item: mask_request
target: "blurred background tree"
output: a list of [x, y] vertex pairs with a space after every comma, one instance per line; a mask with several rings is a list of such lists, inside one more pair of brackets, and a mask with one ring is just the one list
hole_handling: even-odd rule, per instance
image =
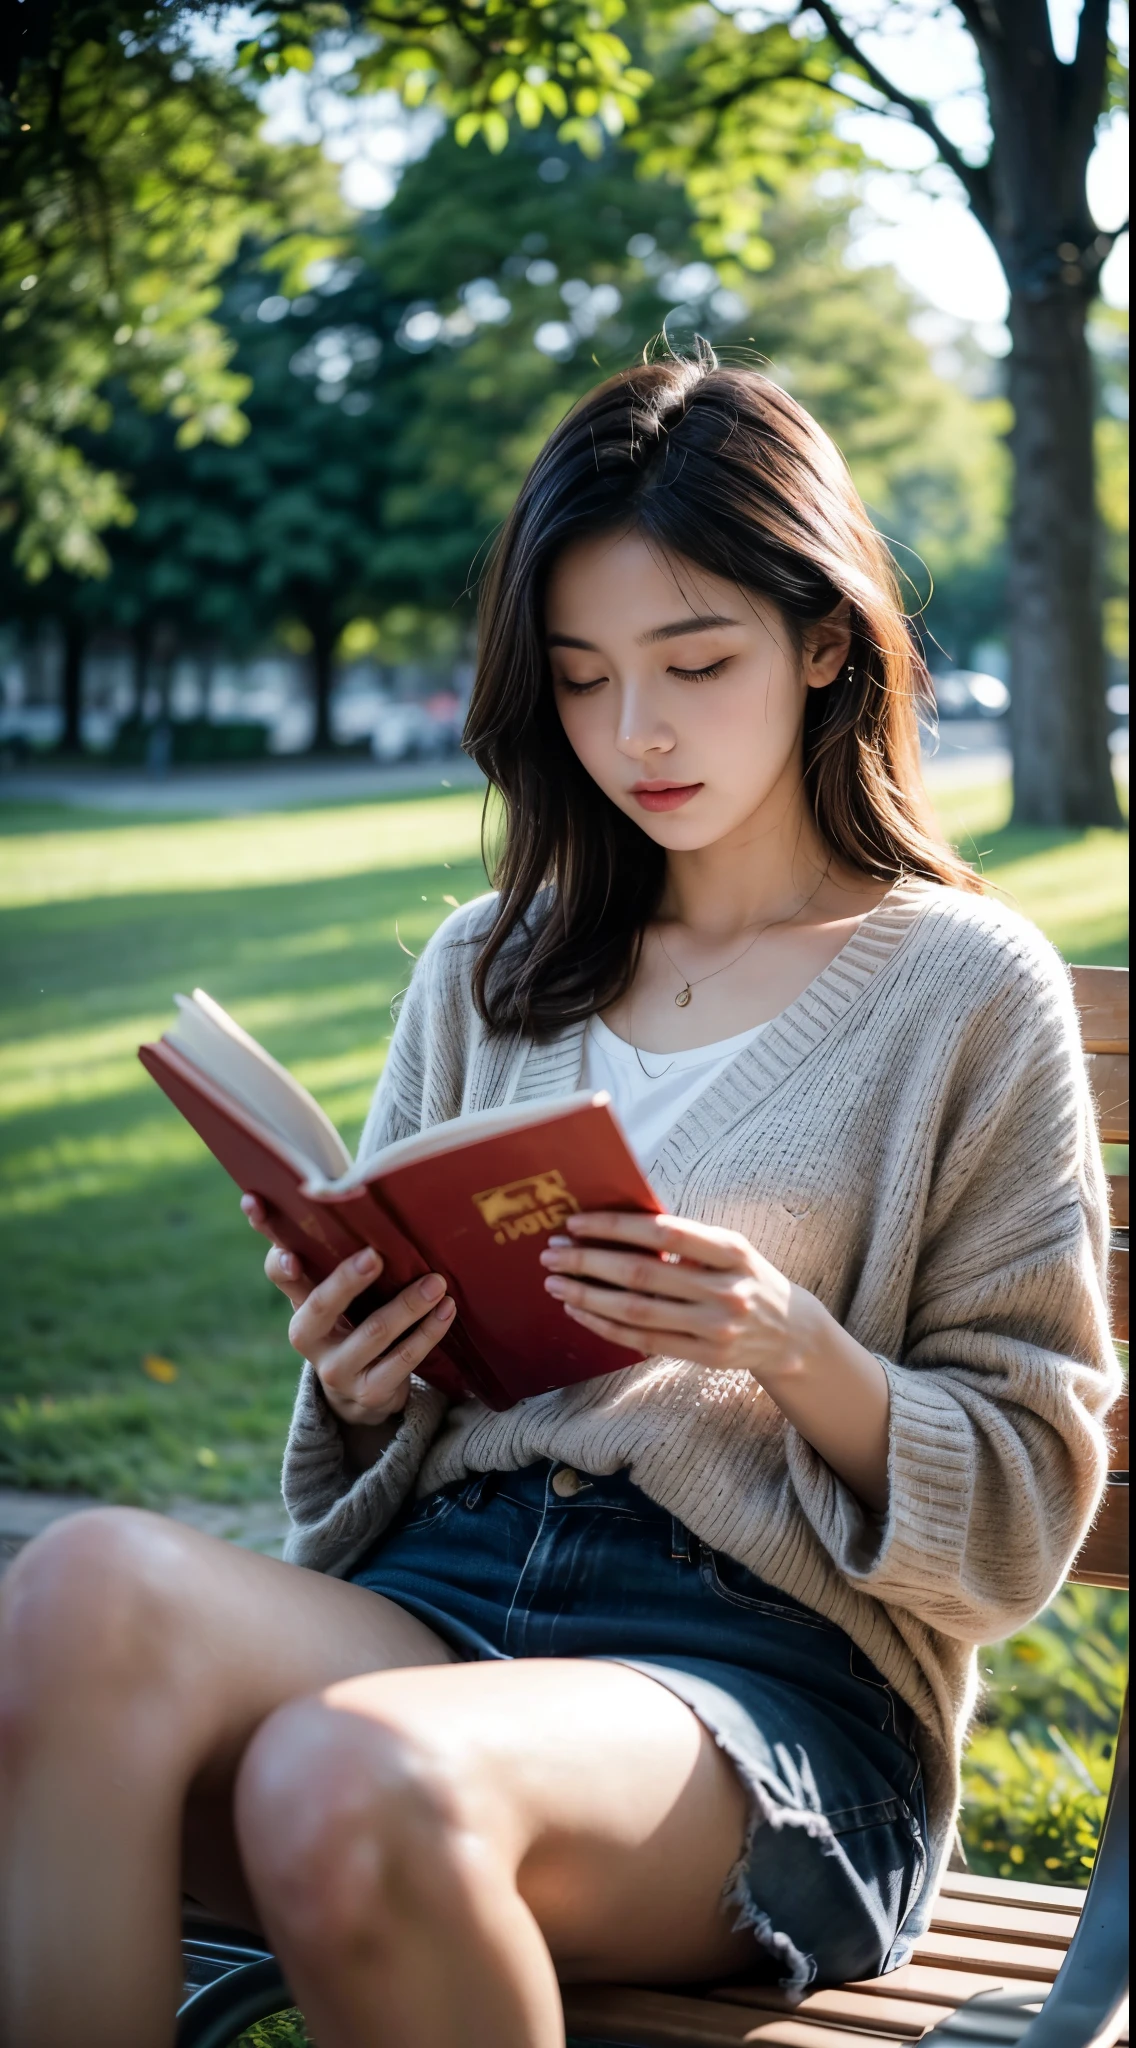
[[[680, 177], [696, 210], [704, 252], [720, 262], [727, 287], [768, 261], [767, 204], [797, 169], [841, 160], [830, 124], [841, 105], [883, 111], [918, 129], [953, 176], [997, 253], [1008, 284], [1014, 489], [1009, 532], [1009, 617], [1016, 816], [1020, 822], [1056, 825], [1119, 822], [1105, 714], [1104, 571], [1094, 460], [1097, 397], [1087, 329], [1105, 261], [1122, 229], [1101, 229], [1089, 205], [1087, 173], [1102, 116], [1125, 102], [1123, 54], [1110, 34], [1108, 0], [1084, 0], [1072, 56], [1060, 58], [1044, 0], [956, 0], [983, 79], [988, 135], [985, 153], [959, 147], [927, 101], [905, 91], [870, 54], [888, 28], [901, 37], [916, 17], [906, 0], [867, 13], [840, 0], [816, 0], [788, 9], [704, 10], [684, 0], [557, 0], [538, 11], [512, 0], [485, 11], [471, 0], [397, 0], [356, 17], [374, 30], [373, 46], [355, 63], [354, 85], [397, 84], [408, 106], [431, 101], [453, 117], [461, 143], [480, 134], [491, 150], [503, 149], [511, 119], [532, 130], [554, 116], [561, 141], [598, 153], [605, 135], [626, 134], [647, 174]], [[286, 64], [297, 39], [296, 14], [275, 18], [267, 8], [245, 54], [254, 68]]]
[[[268, 149], [259, 141], [260, 111], [239, 80], [192, 50], [173, 9], [61, 7], [0, 110], [0, 523], [12, 533], [14, 565], [34, 582], [55, 566], [77, 575], [105, 573], [104, 531], [131, 519], [131, 503], [118, 474], [80, 445], [79, 436], [108, 426], [114, 413], [107, 385], [115, 379], [137, 404], [176, 420], [179, 446], [240, 440], [248, 426], [239, 406], [250, 386], [232, 367], [233, 341], [215, 318], [219, 277], [248, 233], [257, 234], [280, 273], [295, 276], [328, 243], [324, 231], [343, 217], [331, 171], [313, 149]], [[296, 232], [301, 194], [305, 232]]]
[[[1085, 171], [1100, 119], [1122, 89], [1101, 0], [1085, 0], [1073, 57], [1060, 61], [1041, 0], [958, 8], [981, 64], [993, 143], [985, 160], [952, 142], [934, 108], [895, 86], [875, 62], [881, 33], [911, 25], [898, 0], [873, 17], [870, 49], [853, 7], [713, 14], [668, 0], [501, 0], [490, 15], [472, 0], [255, 8], [242, 41], [203, 0], [28, 0], [4, 58], [8, 95], [0, 109], [0, 407], [8, 416], [0, 493], [12, 577], [51, 578], [51, 614], [66, 625], [67, 742], [74, 743], [84, 624], [139, 616], [131, 630], [160, 644], [206, 613], [233, 647], [281, 628], [310, 651], [315, 745], [328, 744], [334, 645], [343, 627], [410, 594], [425, 614], [466, 622], [471, 570], [544, 431], [589, 380], [634, 356], [663, 323], [674, 346], [697, 330], [784, 378], [835, 434], [921, 598], [936, 577], [928, 624], [947, 658], [971, 664], [1009, 616], [1016, 816], [1041, 823], [1116, 822], [1108, 749], [1102, 620], [1115, 647], [1122, 615], [1121, 421], [1104, 401], [1117, 383], [1117, 328], [1102, 307], [1091, 359], [1085, 329], [1111, 241], [1089, 218]], [[987, 360], [944, 378], [911, 325], [919, 307], [883, 270], [851, 270], [846, 257], [861, 152], [837, 132], [843, 106], [893, 113], [938, 150], [1000, 254], [1011, 298], [1008, 408]], [[264, 141], [257, 93], [317, 65], [330, 47], [343, 103], [387, 89], [450, 124], [380, 213], [348, 224], [319, 149]], [[142, 412], [169, 419], [145, 460], [165, 463], [169, 493], [129, 468]], [[236, 282], [269, 266], [278, 278], [259, 301], [279, 314], [250, 317]], [[64, 579], [107, 574], [116, 590], [66, 599]], [[311, 281], [339, 230], [338, 293]]]

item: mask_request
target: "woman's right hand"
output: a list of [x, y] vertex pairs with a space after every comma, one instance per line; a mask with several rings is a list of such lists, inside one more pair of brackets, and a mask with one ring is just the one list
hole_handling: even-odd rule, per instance
[[[287, 1298], [293, 1310], [289, 1331], [290, 1344], [316, 1371], [331, 1409], [348, 1426], [375, 1426], [400, 1413], [407, 1403], [410, 1375], [445, 1335], [452, 1322], [456, 1307], [440, 1274], [428, 1274], [416, 1280], [354, 1328], [345, 1316], [351, 1302], [380, 1276], [383, 1262], [379, 1254], [367, 1248], [344, 1261], [323, 1281], [313, 1286], [298, 1259], [273, 1240], [265, 1261], [265, 1273]], [[254, 1229], [272, 1240], [267, 1214], [255, 1196], [244, 1196], [240, 1206]]]

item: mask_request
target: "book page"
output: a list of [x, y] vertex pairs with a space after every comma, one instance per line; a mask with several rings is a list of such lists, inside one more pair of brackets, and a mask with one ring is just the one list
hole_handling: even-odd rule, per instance
[[175, 995], [179, 1013], [178, 1024], [163, 1037], [292, 1150], [300, 1155], [315, 1181], [336, 1182], [351, 1172], [351, 1156], [337, 1130], [307, 1090], [200, 988], [190, 997]]
[[559, 1099], [543, 1100], [516, 1107], [476, 1111], [431, 1127], [423, 1133], [395, 1142], [361, 1162], [334, 1182], [340, 1192], [378, 1180], [392, 1169], [455, 1151], [464, 1146], [541, 1123], [588, 1105], [602, 1106], [610, 1103], [608, 1092], [584, 1090]]

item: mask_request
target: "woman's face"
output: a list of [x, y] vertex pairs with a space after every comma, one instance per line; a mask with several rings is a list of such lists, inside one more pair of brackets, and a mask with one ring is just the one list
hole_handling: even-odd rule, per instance
[[831, 683], [847, 656], [848, 630], [837, 623], [817, 628], [799, 655], [775, 607], [681, 558], [666, 555], [632, 531], [574, 543], [557, 559], [550, 577], [546, 603], [546, 632], [557, 703], [565, 733], [586, 771], [615, 804], [668, 850], [692, 850], [726, 837], [782, 791], [798, 794], [806, 690]]

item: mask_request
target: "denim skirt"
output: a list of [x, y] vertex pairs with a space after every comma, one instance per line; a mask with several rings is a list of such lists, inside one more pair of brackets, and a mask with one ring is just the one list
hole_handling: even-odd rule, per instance
[[544, 1460], [518, 1472], [477, 1476], [410, 1503], [349, 1576], [419, 1617], [466, 1660], [556, 1657], [611, 1660], [639, 1670], [684, 1700], [734, 1764], [747, 1792], [749, 1817], [743, 1856], [726, 1881], [724, 1904], [756, 1938], [754, 1974], [798, 1995], [809, 1987], [875, 1976], [904, 1963], [923, 1924], [927, 1872], [926, 1817], [913, 1714], [844, 1631], [701, 1542], [622, 1474], [598, 1478]]

